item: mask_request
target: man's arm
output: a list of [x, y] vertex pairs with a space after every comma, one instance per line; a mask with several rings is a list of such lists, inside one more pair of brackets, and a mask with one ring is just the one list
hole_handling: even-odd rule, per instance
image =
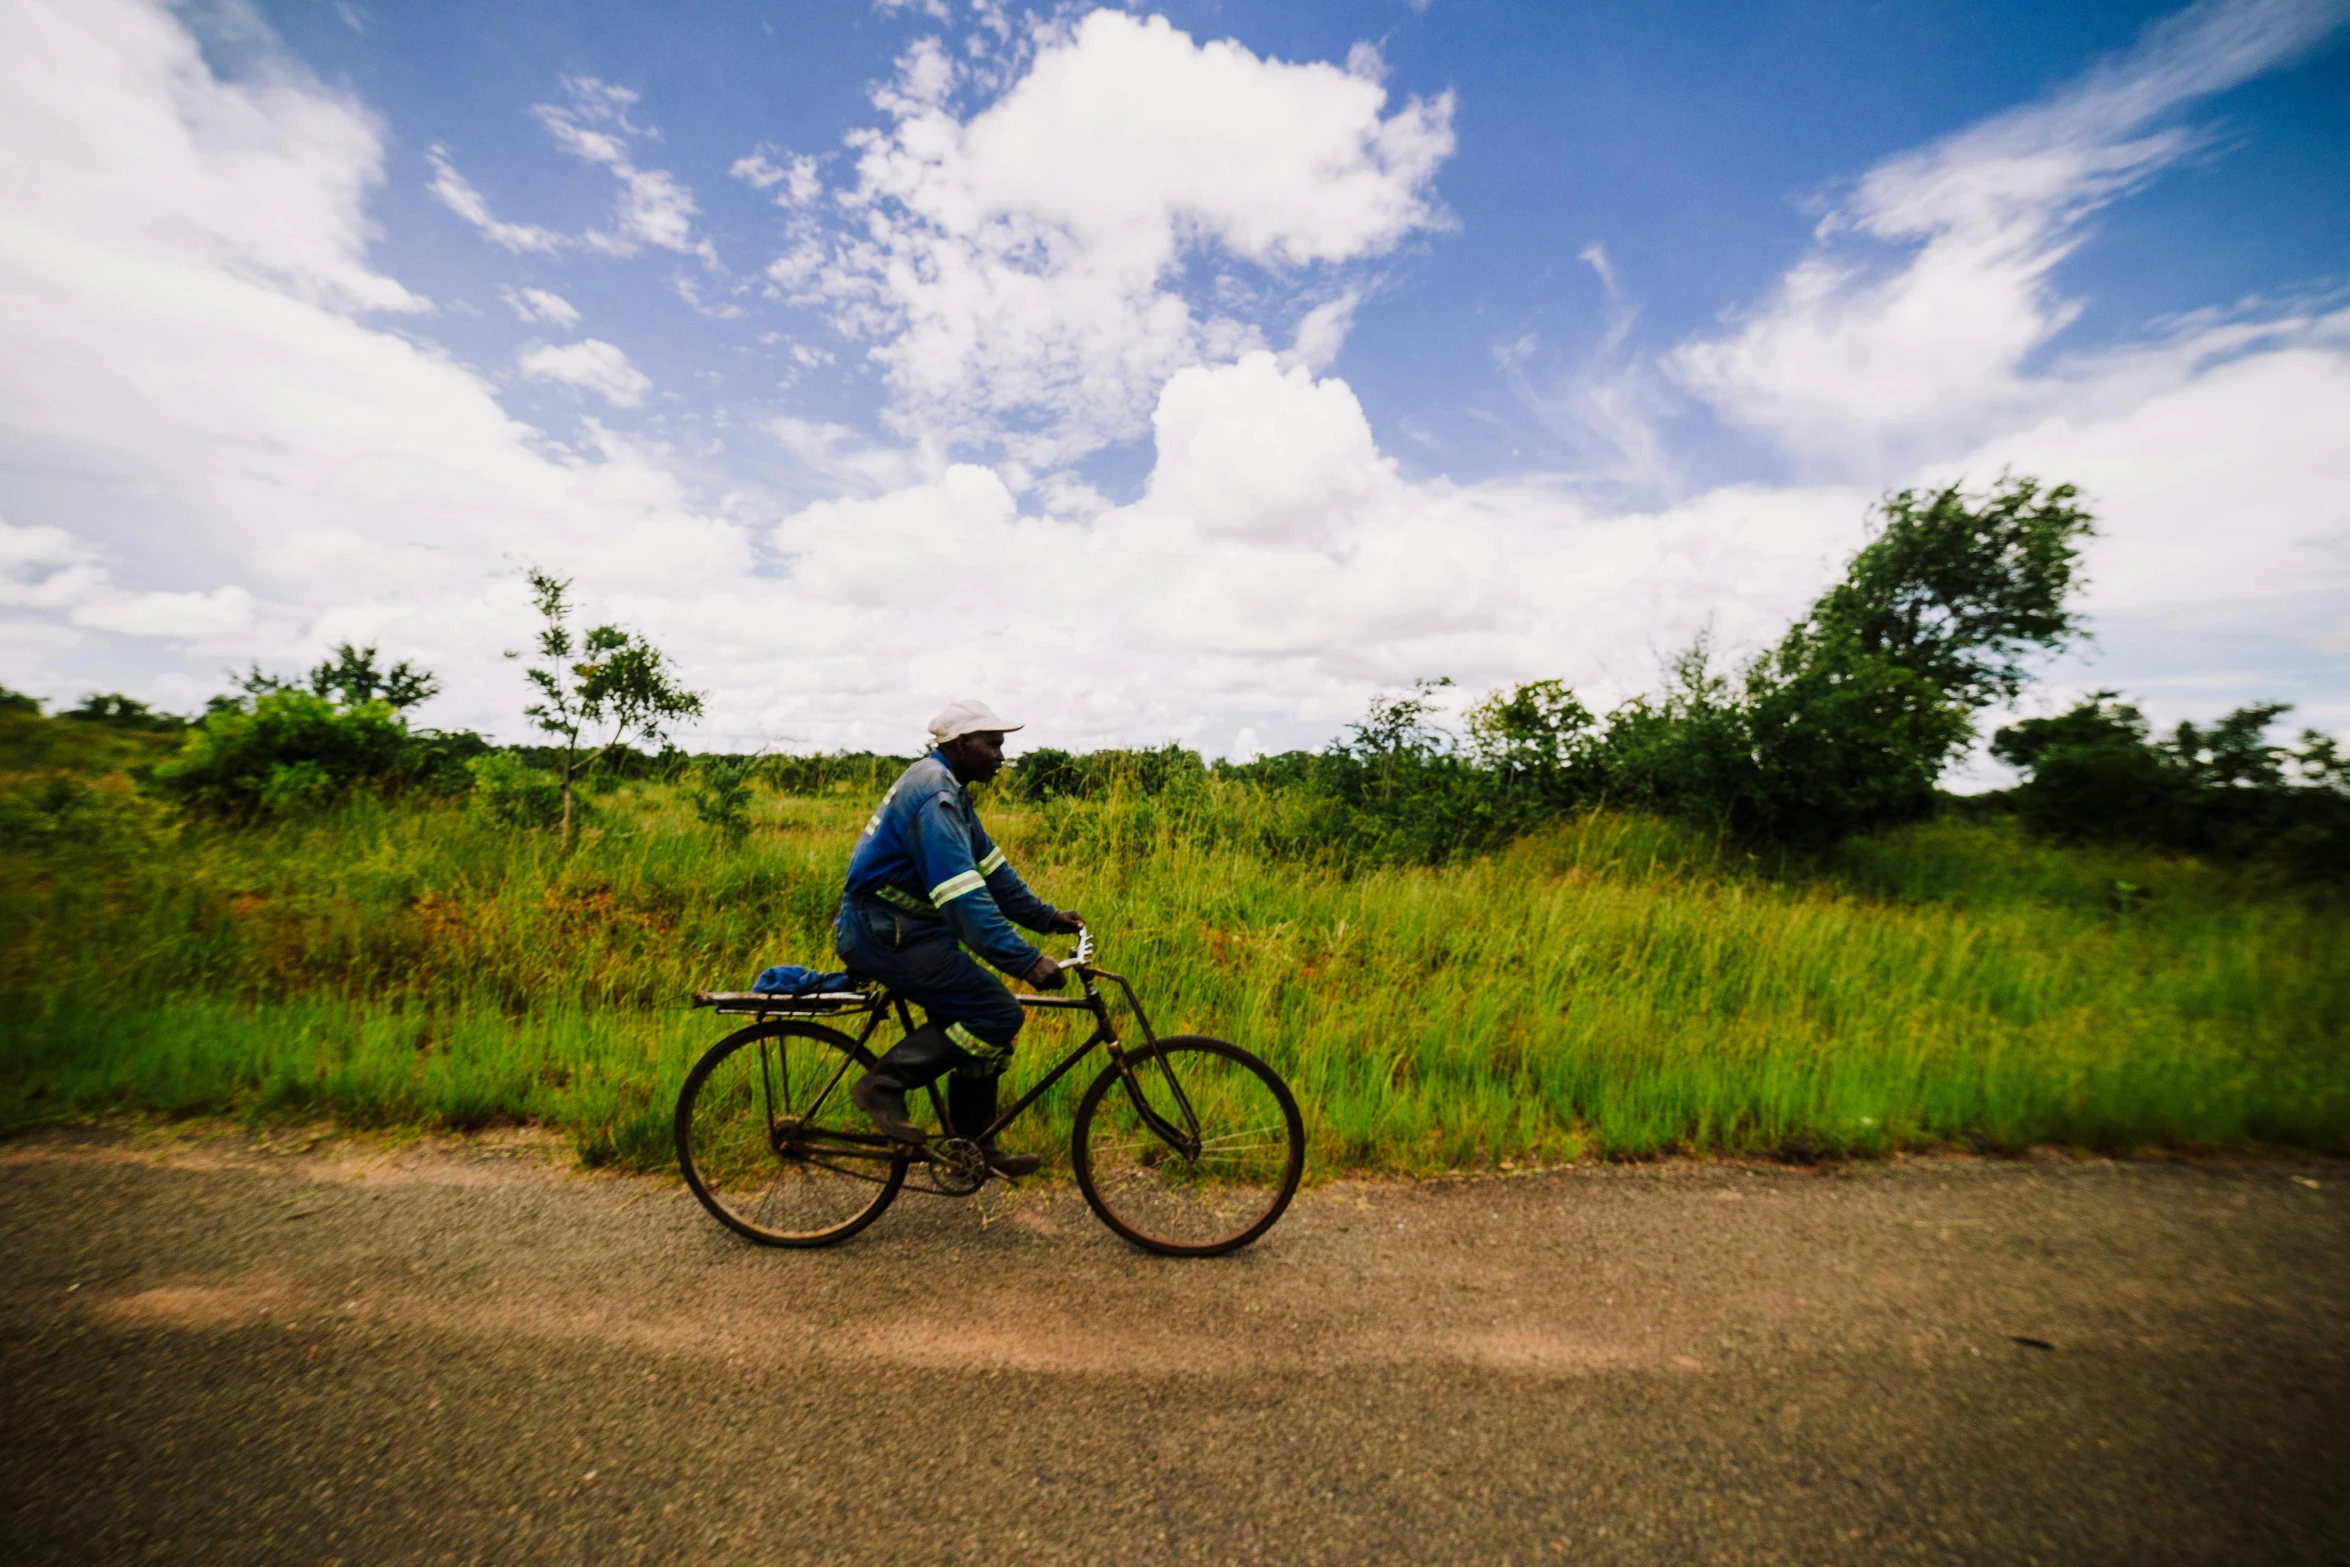
[[1044, 954], [1013, 931], [991, 890], [989, 875], [975, 862], [971, 837], [947, 795], [942, 794], [924, 803], [915, 821], [916, 857], [928, 895], [948, 920], [958, 939], [988, 962], [1008, 974], [1025, 977], [1034, 971]]
[[980, 851], [977, 867], [985, 879], [987, 888], [1001, 912], [1013, 922], [1031, 931], [1046, 933], [1069, 928], [1061, 919], [1060, 912], [1036, 895], [1008, 863], [1001, 848], [994, 845], [981, 827], [975, 835], [975, 847]]

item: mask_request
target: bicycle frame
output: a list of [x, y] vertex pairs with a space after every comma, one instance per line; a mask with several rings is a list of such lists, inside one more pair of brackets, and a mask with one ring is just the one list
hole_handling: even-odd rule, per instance
[[[1016, 996], [1030, 1010], [1086, 1011], [1094, 1018], [1093, 1032], [973, 1140], [983, 1142], [997, 1136], [1100, 1045], [1122, 1077], [1139, 1117], [1157, 1134], [1188, 1157], [1199, 1156], [1199, 1117], [1172, 1071], [1164, 1073], [1186, 1127], [1178, 1127], [1157, 1112], [1134, 1079], [1130, 1056], [1116, 1029], [1102, 981], [1116, 986], [1132, 1009], [1148, 1047], [1158, 1042], [1145, 1010], [1128, 979], [1086, 961], [1092, 945], [1089, 933], [1064, 970], [1078, 976], [1083, 995], [1068, 997], [1028, 993]], [[886, 989], [876, 989], [849, 1006], [813, 998], [737, 993], [696, 995], [695, 1002], [722, 1013], [753, 1014], [759, 1023], [776, 1018], [842, 1018], [862, 1010], [868, 1018], [854, 1040], [859, 1052], [870, 1056], [869, 1043], [893, 1010], [906, 1033], [915, 1029], [907, 1001]], [[889, 1162], [908, 1157], [937, 1162], [928, 1145], [903, 1144], [877, 1134], [828, 1128], [823, 1151], [835, 1156]], [[846, 1056], [800, 1119], [803, 1123], [816, 1117], [837, 1089], [853, 1058]], [[779, 1134], [764, 1050], [760, 1067], [771, 1141]], [[951, 1126], [935, 1084], [928, 1090], [942, 1126]]]

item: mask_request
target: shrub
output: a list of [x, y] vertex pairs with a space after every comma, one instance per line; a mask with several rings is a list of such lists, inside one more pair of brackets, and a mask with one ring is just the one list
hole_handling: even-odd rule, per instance
[[770, 755], [760, 760], [757, 771], [769, 787], [779, 793], [797, 796], [821, 796], [836, 790], [877, 797], [915, 758], [865, 752], [846, 752], [814, 755]]
[[146, 704], [118, 693], [89, 694], [77, 706], [57, 715], [62, 718], [126, 729], [165, 732], [174, 732], [188, 727], [188, 721], [175, 715], [153, 711]]
[[531, 766], [513, 750], [491, 752], [474, 758], [466, 764], [473, 782], [474, 806], [499, 822], [522, 829], [559, 826], [563, 816], [563, 792], [559, 781], [552, 775]]
[[179, 754], [154, 770], [156, 788], [197, 814], [237, 820], [297, 813], [333, 803], [355, 787], [417, 787], [450, 792], [465, 785], [461, 754], [481, 746], [477, 736], [413, 735], [388, 703], [370, 702], [344, 708], [308, 692], [285, 690], [261, 694], [249, 706], [217, 707], [192, 728]]
[[1992, 753], [2029, 774], [2012, 796], [2026, 828], [2066, 842], [2133, 842], [2269, 864], [2300, 879], [2350, 882], [2350, 765], [2334, 739], [2305, 730], [2299, 750], [2269, 743], [2265, 733], [2288, 708], [2285, 704], [2258, 704], [2231, 712], [2206, 729], [2184, 722], [2167, 738], [2155, 738], [2140, 709], [2103, 690], [2063, 714], [2004, 727], [1993, 738]]
[[1044, 746], [1025, 753], [1009, 770], [1023, 798], [1040, 801], [1058, 798], [1096, 798], [1119, 790], [1153, 796], [1179, 789], [1205, 778], [1208, 770], [1199, 753], [1175, 744], [1145, 749], [1106, 749], [1082, 754]]
[[704, 757], [698, 768], [698, 782], [686, 793], [698, 820], [718, 831], [730, 844], [739, 846], [749, 834], [748, 810], [752, 797], [750, 776], [757, 757]]

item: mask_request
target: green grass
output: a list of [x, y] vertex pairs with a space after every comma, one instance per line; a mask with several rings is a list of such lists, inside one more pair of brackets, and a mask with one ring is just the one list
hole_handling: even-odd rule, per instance
[[[1595, 813], [1470, 864], [1352, 874], [1298, 855], [1296, 801], [1213, 780], [1185, 796], [991, 805], [989, 820], [1034, 884], [1097, 923], [1105, 961], [1134, 979], [1161, 1030], [1219, 1033], [1262, 1053], [1292, 1081], [1310, 1121], [1316, 1168], [1411, 1171], [1669, 1150], [1872, 1152], [1933, 1143], [2350, 1147], [2350, 947], [2341, 913], [2187, 861], [2037, 848], [2003, 825], [1942, 821], [1851, 845], [1829, 864], [1768, 864], [1651, 819]], [[19, 764], [0, 857], [0, 1126], [129, 1108], [464, 1127], [521, 1117], [563, 1129], [589, 1161], [651, 1167], [668, 1161], [668, 1113], [685, 1069], [724, 1028], [682, 1002], [696, 988], [740, 988], [766, 962], [830, 963], [828, 929], [851, 840], [872, 806], [863, 793], [760, 798], [750, 842], [732, 851], [667, 786], [631, 785], [599, 801], [601, 826], [573, 853], [458, 808], [358, 800], [326, 818], [244, 830], [176, 824], [117, 776], [63, 799], [38, 763]], [[1009, 1140], [1051, 1154], [1082, 1078], [1046, 1102]], [[1052, 1064], [1069, 1024], [1041, 1017], [1024, 1037], [1015, 1083]]]

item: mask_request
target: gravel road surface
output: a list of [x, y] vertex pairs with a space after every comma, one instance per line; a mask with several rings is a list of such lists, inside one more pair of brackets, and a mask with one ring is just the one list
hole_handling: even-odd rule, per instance
[[0, 1559], [31, 1562], [1855, 1562], [2350, 1562], [2350, 1167], [1917, 1160], [1816, 1172], [1689, 1163], [1310, 1191], [1265, 1242], [1232, 1260], [1165, 1262], [1117, 1243], [1068, 1191], [1001, 1191], [977, 1202], [908, 1196], [866, 1235], [823, 1253], [759, 1250], [720, 1230], [674, 1182], [580, 1174], [528, 1136], [412, 1144], [111, 1130], [0, 1143]]

